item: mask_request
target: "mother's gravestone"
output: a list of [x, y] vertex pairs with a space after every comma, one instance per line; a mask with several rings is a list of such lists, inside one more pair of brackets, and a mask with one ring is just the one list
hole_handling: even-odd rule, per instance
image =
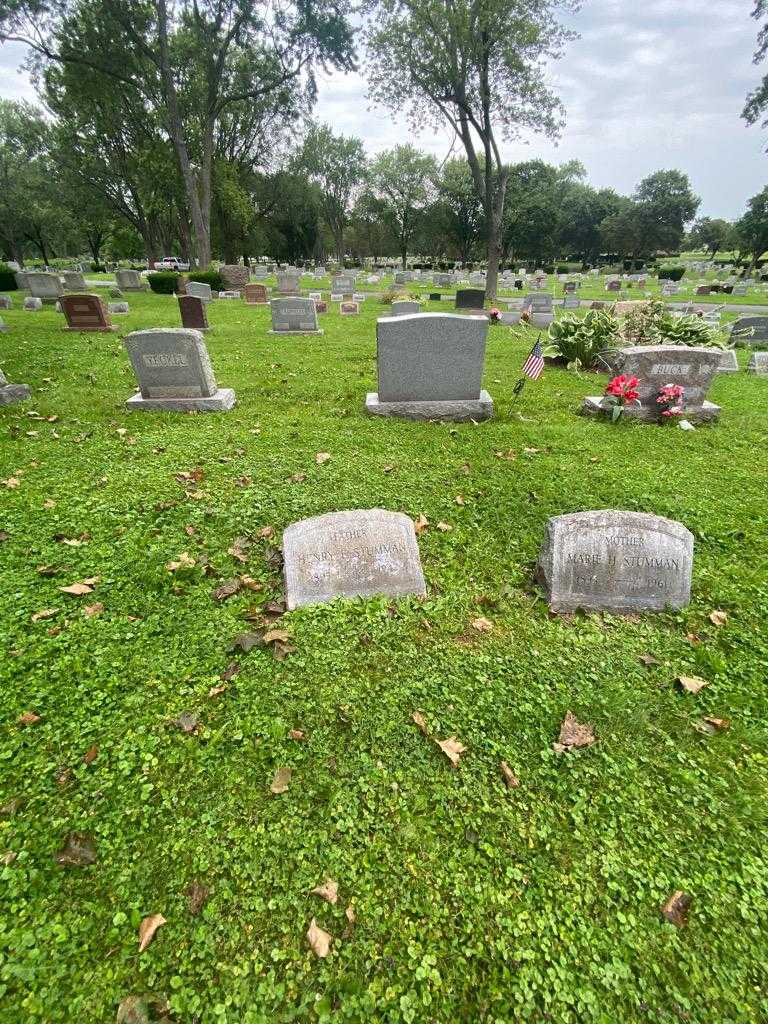
[[493, 416], [493, 402], [487, 391], [481, 389], [488, 321], [485, 316], [462, 316], [444, 313], [422, 313], [408, 316], [380, 318], [377, 322], [377, 342], [378, 392], [367, 394], [366, 411], [372, 415], [400, 417], [410, 419], [486, 420]]
[[132, 396], [126, 404], [129, 409], [183, 411], [224, 411], [232, 408], [235, 403], [235, 392], [228, 388], [218, 388], [202, 334], [198, 330], [181, 328], [159, 328], [131, 333], [125, 337], [124, 343], [140, 386], [140, 394]]
[[316, 308], [315, 301], [309, 298], [297, 297], [273, 298], [270, 303], [272, 320], [272, 330], [268, 333], [275, 334], [311, 334], [322, 335], [323, 331], [318, 329]]
[[690, 602], [694, 536], [679, 522], [644, 513], [612, 510], [600, 510], [557, 516], [548, 521], [545, 538], [537, 562], [537, 577], [546, 589], [548, 602], [553, 611], [569, 612], [581, 609], [624, 613], [682, 608]]
[[334, 512], [298, 522], [286, 528], [283, 535], [284, 570], [287, 608], [291, 610], [303, 605], [330, 601], [338, 597], [364, 597], [376, 595], [401, 596], [411, 594], [424, 595], [426, 591], [413, 521], [404, 514], [378, 509]]
[[[669, 384], [681, 385], [684, 389], [683, 412], [688, 420], [708, 421], [718, 419], [720, 407], [706, 400], [706, 395], [722, 359], [722, 351], [717, 348], [666, 345], [662, 346], [634, 346], [621, 349], [611, 355], [611, 364], [615, 373], [638, 378], [639, 405], [626, 405], [624, 415], [642, 421], [659, 421], [662, 408], [656, 400], [662, 387]], [[584, 399], [582, 413], [593, 415], [603, 413], [608, 409], [604, 396], [591, 396]]]

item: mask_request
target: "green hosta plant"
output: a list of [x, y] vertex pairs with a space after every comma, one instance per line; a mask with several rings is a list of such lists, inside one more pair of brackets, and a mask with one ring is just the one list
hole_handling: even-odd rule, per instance
[[662, 322], [660, 330], [661, 338], [659, 343], [682, 345], [692, 347], [709, 347], [726, 348], [726, 342], [712, 326], [697, 316], [693, 315], [676, 318], [668, 315]]
[[616, 346], [618, 335], [618, 322], [614, 315], [608, 310], [597, 309], [588, 311], [584, 317], [574, 314], [566, 316], [559, 320], [553, 321], [548, 330], [549, 343], [544, 350], [544, 356], [565, 358], [568, 369], [589, 368], [595, 365], [599, 351]]

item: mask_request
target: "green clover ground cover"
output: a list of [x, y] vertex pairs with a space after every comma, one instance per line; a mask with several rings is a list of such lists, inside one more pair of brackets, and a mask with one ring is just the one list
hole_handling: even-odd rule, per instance
[[[364, 393], [375, 388], [375, 318], [385, 310], [369, 299], [358, 318], [323, 315], [324, 337], [270, 337], [268, 309], [214, 302], [207, 341], [219, 383], [237, 389], [238, 406], [228, 414], [187, 416], [125, 412], [135, 382], [118, 335], [66, 334], [55, 311], [6, 313], [2, 366], [10, 380], [32, 385], [32, 401], [0, 410], [2, 461], [0, 496], [3, 622], [0, 824], [0, 1021], [110, 1023], [124, 997], [153, 993], [182, 1024], [269, 1024], [280, 1021], [459, 1022], [758, 1022], [766, 1006], [766, 671], [768, 667], [766, 536], [768, 382], [743, 374], [718, 377], [709, 396], [725, 409], [719, 425], [695, 431], [599, 422], [576, 416], [582, 396], [600, 392], [606, 378], [549, 369], [516, 400], [511, 390], [535, 334], [492, 327], [484, 382], [496, 401], [497, 417], [476, 427], [366, 419]], [[684, 612], [627, 619], [605, 616], [551, 617], [531, 578], [548, 516], [602, 507], [636, 509], [678, 518], [697, 536], [692, 603]], [[296, 650], [280, 662], [268, 648], [228, 653], [235, 636], [272, 620], [261, 612], [282, 596], [277, 549], [286, 524], [332, 510], [379, 506], [428, 518], [419, 541], [429, 592], [427, 600], [341, 602], [298, 610], [274, 621]], [[179, 323], [175, 298], [132, 294], [120, 331]], [[595, 729], [595, 745], [566, 755], [551, 750], [567, 710]], [[96, 863], [61, 867], [53, 858], [71, 831], [94, 839]], [[457, 770], [410, 719], [417, 709], [435, 738], [457, 737], [467, 748]], [[658, 908], [677, 889], [694, 896], [687, 928], [665, 922]], [[316, 958], [305, 937], [312, 918], [334, 938], [328, 959]], [[138, 925], [155, 913], [168, 921], [139, 955]], [[256, 582], [220, 603], [212, 591], [238, 574]], [[674, 687], [679, 674], [703, 676], [710, 684], [695, 697]], [[708, 736], [695, 727], [705, 715], [731, 719], [731, 729]], [[309, 892], [328, 877], [340, 885], [336, 906]], [[210, 892], [197, 915], [184, 895], [193, 881]], [[70, 596], [59, 588], [97, 576], [92, 595]], [[173, 722], [183, 711], [198, 716], [197, 732], [186, 734]], [[293, 770], [286, 793], [270, 793], [274, 772]], [[504, 759], [521, 786], [507, 790], [499, 772]], [[228, 553], [246, 536], [245, 563]], [[714, 608], [728, 613], [725, 626], [709, 621]], [[184, 551], [195, 564], [169, 572]], [[493, 623], [485, 633], [471, 627], [479, 616]]]

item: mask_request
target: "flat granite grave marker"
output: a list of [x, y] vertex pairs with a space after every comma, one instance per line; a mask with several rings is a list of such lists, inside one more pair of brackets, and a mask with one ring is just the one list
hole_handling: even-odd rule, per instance
[[267, 304], [268, 300], [267, 288], [263, 285], [259, 284], [247, 284], [244, 289], [244, 297], [246, 304]]
[[323, 334], [322, 330], [317, 327], [317, 311], [315, 301], [304, 297], [285, 297], [272, 299], [270, 304], [272, 320], [272, 330], [268, 333], [275, 334]]
[[228, 300], [240, 300], [241, 296], [241, 292], [237, 290], [226, 290], [219, 292], [219, 299]]
[[481, 289], [460, 289], [456, 291], [455, 306], [456, 309], [470, 309], [475, 310], [484, 308], [485, 298], [485, 291]]
[[338, 597], [354, 598], [378, 595], [397, 596], [426, 594], [414, 524], [405, 514], [380, 509], [333, 512], [289, 525], [283, 533], [283, 545], [286, 604], [289, 611], [307, 604], [328, 602]]
[[418, 301], [403, 300], [399, 301], [393, 301], [391, 305], [391, 316], [397, 316], [413, 314], [417, 314], [421, 312], [421, 305]]
[[60, 300], [61, 309], [66, 318], [67, 324], [64, 330], [72, 332], [112, 332], [118, 330], [111, 323], [100, 296], [89, 294], [79, 294], [77, 295], [63, 295]]
[[122, 291], [128, 291], [137, 292], [146, 291], [149, 286], [147, 282], [143, 280], [137, 271], [130, 269], [117, 269], [115, 273], [117, 285]]
[[27, 311], [40, 311], [43, 307], [43, 302], [41, 298], [29, 296], [24, 301], [23, 309]]
[[340, 304], [340, 315], [344, 316], [357, 315], [359, 314], [359, 303], [355, 301], [342, 301]]
[[232, 389], [217, 386], [203, 336], [198, 330], [183, 328], [157, 328], [131, 333], [125, 337], [124, 343], [140, 386], [140, 393], [131, 397], [126, 404], [129, 409], [183, 411], [223, 411], [233, 408], [236, 396]]
[[339, 302], [343, 301], [344, 297], [342, 293], [331, 292], [330, 297], [330, 301], [335, 302]]
[[745, 316], [734, 321], [731, 327], [731, 340], [751, 346], [761, 346], [768, 343], [768, 316]]
[[10, 384], [1, 369], [0, 371], [0, 405], [5, 405], [12, 404], [26, 400], [30, 397], [30, 389], [28, 385], [24, 384]]
[[751, 356], [747, 368], [747, 372], [759, 376], [768, 376], [768, 352], [754, 352]]
[[579, 609], [625, 613], [682, 608], [689, 604], [694, 540], [692, 533], [677, 521], [644, 513], [613, 510], [601, 510], [562, 515], [549, 519], [537, 564], [537, 578], [546, 590], [548, 603], [554, 612], [571, 612]]
[[[614, 373], [638, 378], [639, 405], [627, 405], [623, 415], [646, 422], [659, 420], [663, 407], [656, 400], [662, 387], [668, 384], [680, 385], [684, 388], [683, 407], [685, 419], [701, 421], [716, 420], [721, 408], [705, 399], [722, 357], [722, 351], [716, 348], [663, 345], [659, 346], [634, 346], [623, 348], [610, 356]], [[605, 413], [604, 396], [591, 396], [584, 399], [581, 412], [591, 415]]]
[[178, 296], [178, 302], [183, 328], [193, 329], [205, 332], [210, 329], [207, 319], [207, 313], [205, 301], [200, 296], [187, 294]]
[[397, 317], [384, 317], [377, 320], [377, 344], [378, 392], [366, 395], [366, 410], [370, 415], [392, 416], [418, 420], [443, 419], [459, 421], [490, 419], [493, 414], [493, 402], [487, 391], [481, 389], [488, 321], [485, 316], [464, 316], [446, 313], [421, 313]]

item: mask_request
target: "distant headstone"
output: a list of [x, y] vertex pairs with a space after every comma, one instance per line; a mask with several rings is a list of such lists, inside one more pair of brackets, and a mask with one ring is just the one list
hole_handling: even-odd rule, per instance
[[341, 301], [339, 311], [341, 316], [353, 316], [359, 314], [359, 303], [355, 301]]
[[516, 325], [520, 323], [521, 317], [521, 310], [509, 310], [499, 312], [499, 322], [505, 325]]
[[315, 300], [303, 297], [273, 298], [270, 303], [272, 320], [272, 334], [288, 333], [293, 334], [301, 333], [322, 334], [322, 330], [318, 329], [317, 320], [317, 313]]
[[111, 332], [117, 330], [111, 323], [100, 296], [89, 294], [72, 294], [62, 296], [60, 300], [61, 309], [65, 316], [67, 323], [65, 330], [73, 332]]
[[580, 301], [577, 295], [566, 295], [563, 300], [562, 307], [565, 309], [576, 309], [580, 308]]
[[745, 316], [734, 321], [731, 327], [731, 340], [751, 346], [761, 346], [768, 343], [768, 316], [757, 316]]
[[185, 411], [224, 411], [232, 408], [235, 403], [235, 392], [228, 388], [218, 388], [202, 334], [198, 330], [181, 328], [158, 328], [130, 333], [125, 337], [124, 343], [139, 383], [140, 393], [130, 398], [126, 404], [129, 409]]
[[379, 596], [426, 595], [426, 590], [413, 521], [405, 514], [379, 509], [333, 512], [292, 524], [283, 532], [283, 547], [286, 603], [288, 610], [309, 604], [329, 602], [338, 597], [349, 598]]
[[0, 319], [0, 333], [6, 333], [10, 331], [10, 327], [5, 323], [1, 316]]
[[606, 281], [605, 286], [606, 290], [610, 292], [619, 292], [621, 289], [621, 281], [614, 279]]
[[[661, 408], [656, 400], [662, 387], [668, 384], [681, 385], [684, 389], [683, 407], [685, 418], [706, 421], [717, 419], [721, 408], [706, 400], [706, 395], [721, 361], [721, 350], [716, 348], [663, 345], [659, 346], [634, 346], [621, 349], [610, 358], [616, 373], [638, 378], [639, 405], [626, 405], [624, 415], [644, 421], [659, 421]], [[605, 412], [604, 400], [602, 396], [585, 398], [582, 409], [585, 414]]]
[[546, 589], [548, 602], [554, 612], [571, 612], [579, 609], [624, 613], [683, 608], [689, 603], [694, 539], [690, 531], [676, 521], [644, 513], [612, 510], [599, 510], [556, 516], [548, 521], [545, 538], [537, 562], [537, 577]]
[[219, 273], [227, 290], [241, 290], [248, 283], [250, 276], [249, 268], [238, 264], [230, 265], [224, 264], [219, 269]]
[[6, 295], [0, 295], [0, 309], [11, 309], [13, 304], [10, 296]]
[[554, 320], [554, 313], [550, 312], [539, 311], [534, 309], [529, 312], [528, 321], [529, 324], [534, 327], [541, 328], [548, 327]]
[[564, 291], [566, 294], [571, 293], [575, 293], [577, 285], [575, 281], [566, 281], [564, 284]]
[[732, 349], [721, 350], [721, 356], [720, 363], [717, 369], [717, 373], [723, 373], [738, 372], [739, 368], [736, 352]]
[[393, 301], [391, 305], [391, 316], [397, 316], [421, 313], [421, 304], [417, 301], [403, 300], [401, 301]]
[[32, 297], [40, 298], [43, 303], [50, 304], [55, 304], [64, 293], [64, 288], [57, 274], [31, 272], [27, 272], [26, 276], [28, 288]]
[[328, 310], [328, 305], [326, 301], [322, 300], [315, 300], [315, 309], [318, 314], [322, 313], [326, 313]]
[[129, 313], [129, 306], [128, 302], [122, 301], [120, 302], [108, 303], [108, 312], [112, 315], [120, 315]]
[[493, 402], [487, 391], [481, 389], [488, 321], [485, 316], [465, 316], [443, 313], [422, 313], [416, 315], [380, 318], [377, 322], [378, 393], [368, 393], [365, 410], [372, 415], [400, 417], [410, 419], [484, 420], [493, 417]]
[[213, 301], [213, 296], [211, 287], [207, 282], [188, 281], [186, 285], [185, 294], [188, 296], [194, 296], [206, 303]]
[[66, 291], [82, 293], [87, 292], [87, 286], [82, 272], [74, 271], [63, 271], [62, 275], [64, 282], [64, 287]]
[[183, 328], [193, 329], [205, 332], [209, 329], [209, 324], [207, 320], [207, 313], [205, 301], [200, 296], [187, 294], [178, 296], [178, 302]]
[[335, 275], [332, 279], [331, 288], [334, 293], [352, 294], [354, 290], [354, 278], [348, 275]]
[[747, 372], [753, 374], [760, 376], [768, 376], [768, 352], [762, 351], [752, 353], [747, 368]]
[[527, 294], [523, 300], [522, 307], [523, 311], [528, 311], [550, 313], [553, 311], [553, 296], [549, 293]]
[[300, 295], [301, 279], [299, 272], [278, 271], [276, 276], [277, 278], [277, 292], [282, 295], [291, 295], [296, 296]]
[[455, 309], [483, 309], [485, 301], [485, 291], [481, 289], [473, 289], [460, 289], [456, 291]]
[[246, 304], [266, 304], [268, 301], [268, 295], [266, 287], [261, 284], [246, 284], [244, 291], [244, 297]]
[[40, 311], [43, 307], [43, 302], [41, 298], [37, 297], [27, 297], [24, 301], [24, 310], [31, 311]]
[[23, 401], [30, 397], [30, 389], [28, 385], [24, 384], [13, 384], [8, 382], [2, 370], [0, 370], [0, 405], [8, 405]]
[[117, 286], [123, 291], [138, 292], [147, 290], [148, 284], [140, 275], [137, 271], [130, 269], [119, 269], [115, 271]]
[[712, 287], [707, 285], [700, 285], [695, 289], [695, 294], [701, 296], [707, 296], [712, 292]]
[[27, 280], [28, 276], [27, 272], [22, 271], [18, 271], [14, 272], [14, 276], [17, 286], [18, 290], [26, 290], [28, 287], [28, 282]]
[[241, 292], [238, 290], [226, 290], [219, 292], [219, 299], [228, 300], [240, 300], [241, 296]]
[[335, 302], [339, 302], [343, 301], [344, 297], [342, 293], [331, 292], [330, 297], [330, 301]]
[[429, 293], [428, 297], [429, 301], [441, 301], [442, 297], [442, 294], [438, 292], [439, 293]]

